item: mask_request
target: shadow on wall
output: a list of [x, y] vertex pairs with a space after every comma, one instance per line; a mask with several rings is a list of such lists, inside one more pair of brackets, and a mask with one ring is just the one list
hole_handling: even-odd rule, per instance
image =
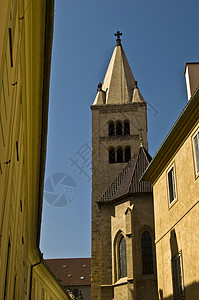
[[[191, 284], [186, 286], [184, 286], [183, 293], [183, 295], [181, 295], [180, 299], [193, 300], [198, 300], [199, 298], [199, 282], [196, 282], [196, 281]], [[179, 258], [179, 253], [181, 253], [181, 249], [178, 248], [177, 236], [176, 235], [175, 229], [173, 229], [170, 233], [170, 242], [171, 256], [173, 261], [177, 255]], [[174, 300], [178, 298], [179, 300], [179, 297], [172, 295], [168, 296], [164, 296], [164, 293], [162, 289], [159, 289], [159, 300]], [[174, 270], [176, 271], [172, 270], [172, 274], [174, 271], [173, 277], [176, 277], [177, 272], [178, 274], [179, 267], [179, 261], [181, 263], [179, 260], [177, 267], [178, 265], [178, 269]], [[186, 270], [183, 270], [183, 262], [182, 264], [182, 274], [179, 275], [181, 275], [186, 274]], [[186, 250], [187, 249], [183, 250], [186, 251]], [[179, 279], [178, 282], [179, 284]]]
[[[193, 282], [192, 284], [184, 287], [184, 297], [180, 299], [193, 300], [198, 300], [199, 298], [199, 282]], [[159, 289], [159, 299], [162, 300], [175, 300], [173, 296], [174, 295], [167, 296], [169, 297], [164, 297], [163, 290], [161, 289]]]

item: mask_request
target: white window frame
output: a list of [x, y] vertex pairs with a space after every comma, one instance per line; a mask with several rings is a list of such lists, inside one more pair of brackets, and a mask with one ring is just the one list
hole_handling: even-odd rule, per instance
[[[173, 204], [177, 199], [177, 192], [176, 183], [175, 168], [174, 163], [167, 172], [167, 178], [168, 192], [169, 202], [169, 206]], [[173, 194], [174, 198], [175, 199], [171, 200], [170, 188], [169, 181], [169, 173], [170, 173], [173, 168], [172, 178], [172, 182]]]
[[199, 129], [193, 137], [193, 141], [194, 155], [195, 167], [196, 175], [199, 175], [199, 162], [197, 166], [197, 156], [196, 152], [194, 139], [196, 138], [197, 140], [198, 146], [199, 148]]

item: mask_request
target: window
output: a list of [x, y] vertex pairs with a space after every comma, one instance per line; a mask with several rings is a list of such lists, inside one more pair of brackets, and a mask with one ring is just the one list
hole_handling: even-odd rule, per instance
[[115, 133], [114, 123], [112, 122], [110, 122], [109, 125], [109, 136], [113, 136]]
[[196, 135], [193, 137], [194, 149], [195, 161], [196, 169], [196, 173], [199, 174], [199, 130]]
[[153, 268], [153, 256], [152, 245], [152, 241], [150, 233], [147, 231], [146, 231], [142, 234], [141, 238], [142, 256], [142, 270], [143, 274], [152, 274], [154, 273]]
[[122, 123], [121, 122], [117, 122], [116, 127], [116, 135], [122, 135]]
[[115, 163], [115, 150], [114, 149], [110, 149], [109, 152], [109, 163]]
[[79, 293], [78, 294], [78, 289], [73, 289], [73, 293], [76, 298], [78, 297]]
[[125, 150], [125, 162], [128, 162], [131, 158], [131, 151], [130, 147], [127, 147]]
[[13, 67], [13, 56], [12, 41], [12, 32], [10, 27], [9, 29], [9, 40], [10, 54], [10, 59], [11, 67]]
[[45, 294], [46, 294], [44, 289], [42, 287], [41, 300], [45, 300]]
[[8, 246], [7, 255], [6, 270], [5, 280], [4, 295], [4, 300], [9, 298], [7, 298], [8, 290], [8, 285], [9, 279], [8, 281], [9, 276], [10, 260], [10, 254], [11, 246], [10, 239], [9, 237]]
[[124, 123], [124, 135], [129, 135], [130, 133], [130, 125], [128, 121], [127, 121], [125, 122]]
[[117, 154], [117, 163], [119, 163], [123, 162], [123, 151], [121, 147], [119, 149], [118, 147]]
[[169, 203], [171, 204], [176, 198], [176, 188], [175, 177], [174, 166], [172, 166], [170, 170], [169, 170], [167, 174], [168, 176], [168, 181], [169, 197]]
[[127, 276], [127, 269], [126, 252], [126, 241], [124, 236], [122, 236], [121, 240], [120, 238], [119, 247], [119, 277], [122, 278]]
[[172, 258], [172, 275], [173, 287], [174, 299], [176, 299], [182, 296], [183, 296], [184, 292], [183, 277], [182, 265], [182, 261], [181, 252], [179, 252], [176, 256]]

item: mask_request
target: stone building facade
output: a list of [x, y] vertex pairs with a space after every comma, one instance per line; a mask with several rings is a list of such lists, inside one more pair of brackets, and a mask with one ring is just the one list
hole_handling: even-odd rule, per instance
[[[153, 245], [154, 238], [152, 190], [150, 185], [144, 184], [141, 189], [136, 190], [138, 183], [138, 175], [147, 165], [150, 159], [147, 151], [148, 147], [147, 140], [147, 108], [130, 68], [118, 35], [116, 45], [105, 76], [103, 84], [99, 83], [97, 96], [91, 108], [92, 112], [92, 254], [91, 271], [92, 275], [91, 294], [91, 299], [148, 299], [156, 299], [156, 280], [155, 253]], [[141, 238], [144, 231], [151, 242], [150, 248], [153, 271], [148, 274], [143, 274], [142, 265], [142, 255]], [[124, 270], [121, 272], [119, 247], [122, 247]]]
[[186, 65], [186, 77], [188, 85], [188, 93], [189, 101], [162, 144], [145, 173], [142, 180], [147, 180], [153, 184], [154, 200], [155, 227], [156, 237], [155, 241], [157, 257], [157, 268], [159, 299], [163, 300], [183, 299], [194, 300], [199, 298], [199, 266], [198, 255], [199, 231], [198, 227], [199, 221], [199, 122], [199, 64], [192, 63]]

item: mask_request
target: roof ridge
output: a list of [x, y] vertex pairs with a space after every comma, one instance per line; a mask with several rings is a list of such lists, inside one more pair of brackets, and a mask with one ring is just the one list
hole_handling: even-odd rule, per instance
[[113, 197], [113, 196], [117, 190], [117, 189], [121, 183], [123, 179], [126, 175], [129, 169], [132, 164], [132, 163], [136, 161], [136, 157], [138, 156], [138, 152], [137, 154], [136, 152], [126, 165], [119, 173], [117, 176], [108, 188], [100, 198], [98, 201], [99, 202], [105, 202], [109, 200], [109, 199]]

